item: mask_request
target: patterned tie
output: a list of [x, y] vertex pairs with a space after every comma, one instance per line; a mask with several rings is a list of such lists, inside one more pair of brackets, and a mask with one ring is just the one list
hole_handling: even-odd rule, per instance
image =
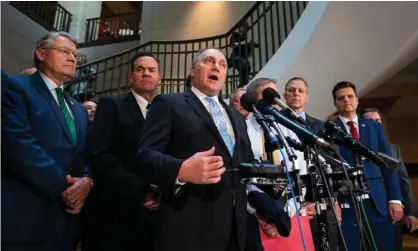
[[226, 120], [224, 115], [219, 107], [216, 102], [214, 98], [208, 97], [204, 98], [209, 102], [209, 107], [210, 113], [220, 134], [226, 145], [228, 149], [231, 156], [233, 155], [234, 145], [230, 136], [228, 133], [227, 128]]
[[57, 88], [55, 88], [57, 95], [59, 105], [63, 113], [64, 117], [66, 121], [70, 131], [74, 142], [76, 142], [76, 130], [74, 121], [65, 103], [64, 98], [63, 89], [59, 87]]
[[351, 136], [353, 137], [359, 141], [360, 139], [359, 133], [356, 127], [355, 128], [355, 124], [354, 121], [348, 121], [347, 124], [349, 127]]

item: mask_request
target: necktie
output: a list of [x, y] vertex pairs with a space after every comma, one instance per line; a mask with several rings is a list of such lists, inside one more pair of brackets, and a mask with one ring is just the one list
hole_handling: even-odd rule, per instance
[[[274, 150], [272, 154], [273, 160], [272, 160], [274, 165], [279, 165], [278, 156], [279, 152], [278, 150]], [[262, 134], [262, 140], [264, 152], [264, 158], [266, 161], [267, 157], [267, 153], [265, 147], [265, 137], [263, 132]]]
[[208, 101], [209, 105], [209, 110], [211, 115], [220, 134], [222, 138], [228, 149], [231, 156], [233, 155], [234, 145], [231, 138], [228, 133], [227, 128], [226, 120], [224, 115], [219, 107], [216, 102], [214, 98], [208, 97], [204, 98]]
[[358, 131], [354, 124], [355, 124], [354, 121], [348, 121], [347, 124], [349, 127], [351, 136], [358, 140], [360, 140], [359, 132]]
[[68, 126], [74, 142], [76, 142], [76, 129], [74, 121], [66, 105], [64, 100], [64, 96], [62, 88], [58, 87], [59, 88], [55, 88], [57, 95], [58, 102]]
[[145, 119], [147, 115], [148, 114], [151, 103], [147, 103], [149, 104], [146, 106], [146, 109], [144, 117]]

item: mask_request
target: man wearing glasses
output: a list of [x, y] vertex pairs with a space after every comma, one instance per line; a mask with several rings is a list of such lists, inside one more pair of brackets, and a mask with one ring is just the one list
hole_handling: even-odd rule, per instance
[[2, 103], [2, 175], [1, 179], [2, 187], [2, 250], [29, 250], [51, 250], [72, 251], [76, 248], [79, 224], [79, 214], [89, 193], [93, 187], [90, 170], [85, 164], [85, 156], [87, 139], [88, 117], [85, 108], [63, 91], [63, 84], [74, 76], [78, 54], [76, 50], [77, 42], [66, 32], [53, 32], [44, 36], [37, 42], [34, 57], [34, 64], [38, 70], [35, 74], [27, 76], [10, 76], [8, 83], [8, 91]]

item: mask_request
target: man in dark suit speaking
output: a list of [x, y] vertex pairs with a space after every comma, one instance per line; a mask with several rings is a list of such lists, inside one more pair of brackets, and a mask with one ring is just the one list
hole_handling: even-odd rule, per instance
[[245, 186], [241, 183], [236, 170], [240, 163], [253, 159], [245, 122], [241, 114], [228, 106], [218, 97], [225, 82], [228, 66], [224, 55], [216, 49], [204, 49], [195, 56], [191, 71], [192, 89], [183, 93], [160, 96], [154, 100], [144, 124], [137, 155], [138, 164], [136, 171], [150, 183], [158, 186], [162, 191], [164, 200], [173, 206], [162, 209], [163, 224], [156, 242], [156, 250], [210, 251], [245, 250], [246, 208], [247, 203]]
[[88, 123], [87, 113], [83, 106], [63, 92], [63, 83], [74, 76], [78, 54], [76, 50], [77, 42], [66, 32], [53, 32], [43, 37], [37, 42], [34, 58], [37, 71], [34, 75], [9, 77], [8, 88], [5, 98], [2, 102], [2, 176], [1, 180], [2, 190], [2, 250], [9, 251], [39, 251], [47, 250], [74, 251], [78, 240], [79, 214], [89, 193], [93, 186], [89, 168], [85, 164]]

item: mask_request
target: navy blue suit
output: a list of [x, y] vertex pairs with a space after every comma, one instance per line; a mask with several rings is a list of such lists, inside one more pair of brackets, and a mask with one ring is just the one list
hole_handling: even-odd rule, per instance
[[2, 70], [1, 71], [1, 100], [3, 100], [7, 91], [7, 86], [9, 81], [8, 79], [8, 75]]
[[[401, 194], [398, 175], [394, 171], [377, 166], [366, 160], [364, 164], [364, 178], [370, 191], [370, 200], [365, 200], [364, 205], [368, 219], [372, 229], [374, 237], [379, 251], [394, 251], [394, 227], [391, 221], [388, 209], [388, 202], [391, 200], [401, 200]], [[359, 118], [358, 122], [358, 126], [361, 142], [375, 152], [382, 152], [391, 155], [391, 150], [390, 145], [387, 140], [381, 125], [375, 121], [367, 119]], [[359, 230], [357, 226], [353, 206], [349, 209], [342, 209], [342, 227], [349, 251], [359, 250]], [[340, 152], [342, 156], [349, 164], [354, 166], [354, 160], [352, 156], [352, 152], [346, 147], [340, 146]], [[346, 130], [341, 120], [338, 117], [335, 121], [345, 132]]]
[[39, 73], [28, 76], [9, 76], [8, 91], [5, 98], [2, 102], [2, 175], [1, 179], [2, 193], [2, 242], [3, 250], [48, 250], [73, 251], [77, 242], [78, 226], [79, 217], [65, 212], [65, 206], [60, 194], [70, 186], [65, 179], [66, 174], [77, 178], [90, 172], [85, 163], [88, 123], [87, 113], [84, 107], [66, 94], [65, 98], [73, 114], [76, 128], [77, 142], [72, 139], [70, 132], [62, 111]]

